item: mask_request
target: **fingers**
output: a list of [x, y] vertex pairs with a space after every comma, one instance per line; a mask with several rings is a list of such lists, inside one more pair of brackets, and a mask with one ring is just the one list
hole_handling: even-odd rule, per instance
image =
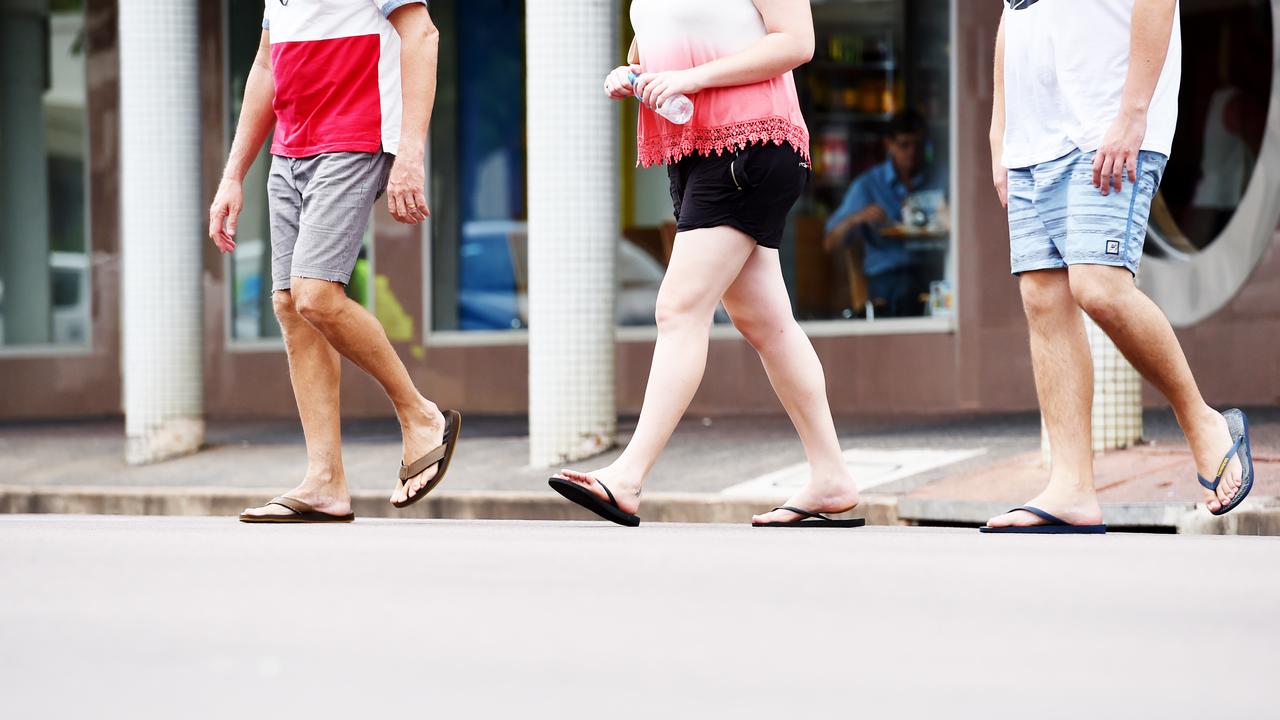
[[418, 207], [420, 216], [419, 221], [424, 221], [430, 217], [430, 211], [422, 188], [417, 188], [414, 192], [413, 198]]
[[1007, 184], [1003, 182], [996, 184], [997, 193], [1003, 208], [1008, 209], [1008, 191]]
[[233, 230], [231, 235], [224, 230], [224, 225], [229, 209], [226, 203], [215, 202], [210, 211], [210, 222], [208, 231], [210, 239], [221, 252], [226, 253], [232, 252], [235, 248]]
[[396, 221], [403, 223], [408, 223], [405, 204], [403, 200], [402, 193], [398, 190], [390, 190], [387, 194], [389, 212]]
[[1131, 154], [1128, 158], [1127, 162], [1129, 173], [1129, 179], [1131, 183], [1137, 183], [1137, 176], [1136, 172], [1137, 158], [1136, 154]]
[[241, 208], [232, 206], [228, 210], [226, 225], [226, 230], [227, 234], [233, 237], [237, 234], [238, 216]]
[[1125, 166], [1128, 161], [1127, 156], [1122, 155], [1115, 158], [1113, 166], [1113, 173], [1111, 178], [1117, 195], [1122, 192], [1125, 172]]
[[208, 235], [215, 244], [222, 248], [221, 242], [223, 223], [226, 213], [226, 208], [215, 203], [210, 209], [209, 220]]
[[1094, 188], [1102, 188], [1102, 169], [1105, 158], [1105, 153], [1100, 150], [1095, 155], [1092, 166], [1093, 172], [1092, 181]]
[[1109, 153], [1104, 155], [1102, 164], [1100, 169], [1095, 170], [1095, 174], [1100, 180], [1100, 187], [1102, 195], [1106, 196], [1110, 194], [1110, 187], [1113, 174], [1113, 169], [1115, 162], [1115, 157]]

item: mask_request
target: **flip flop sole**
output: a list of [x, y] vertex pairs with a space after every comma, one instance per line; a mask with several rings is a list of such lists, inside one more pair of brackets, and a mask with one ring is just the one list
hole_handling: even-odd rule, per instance
[[551, 478], [548, 482], [550, 487], [566, 499], [594, 513], [602, 518], [623, 526], [634, 527], [640, 525], [640, 517], [624, 512], [576, 483], [560, 478]]
[[1239, 452], [1242, 471], [1240, 488], [1230, 503], [1216, 512], [1211, 511], [1211, 514], [1218, 516], [1224, 515], [1237, 507], [1246, 499], [1252, 488], [1254, 475], [1248, 420], [1246, 415], [1238, 409], [1232, 409], [1222, 414], [1227, 421], [1232, 437], [1242, 436], [1244, 439]]
[[354, 513], [343, 516], [328, 515], [323, 513], [305, 513], [286, 516], [257, 516], [242, 514], [238, 517], [241, 522], [252, 524], [323, 524], [352, 523], [355, 518]]
[[864, 527], [866, 523], [865, 518], [854, 518], [852, 519], [836, 519], [828, 521], [816, 520], [809, 520], [786, 522], [752, 523], [752, 527], [763, 528], [771, 527], [794, 528], [853, 528]]
[[1097, 525], [1080, 526], [1068, 525], [1044, 525], [997, 527], [983, 526], [978, 529], [981, 533], [1002, 534], [1105, 534], [1107, 530], [1107, 525]]
[[439, 465], [437, 472], [427, 484], [417, 493], [400, 503], [391, 503], [399, 510], [413, 505], [435, 489], [443, 480], [450, 464], [460, 436], [462, 420], [460, 413], [450, 410], [445, 413], [447, 418], [450, 422], [451, 433], [450, 440], [446, 447], [446, 452]]

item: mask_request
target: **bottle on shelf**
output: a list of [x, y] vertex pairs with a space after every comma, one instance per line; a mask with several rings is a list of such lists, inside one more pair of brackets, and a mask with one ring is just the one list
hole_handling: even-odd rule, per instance
[[[672, 123], [681, 125], [686, 124], [691, 120], [694, 110], [693, 102], [686, 96], [682, 94], [677, 94], [667, 100], [663, 107], [649, 107], [655, 112]], [[628, 78], [634, 87], [639, 77], [635, 73], [630, 73]]]

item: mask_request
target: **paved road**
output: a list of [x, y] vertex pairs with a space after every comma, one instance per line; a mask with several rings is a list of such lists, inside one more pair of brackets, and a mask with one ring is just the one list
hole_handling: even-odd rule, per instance
[[1277, 717], [1280, 705], [1275, 663], [1280, 640], [1280, 539], [1121, 534], [1089, 538], [989, 537], [971, 531], [918, 529], [781, 531], [732, 526], [647, 525], [633, 531], [594, 523], [363, 521], [343, 527], [246, 527], [228, 519], [0, 516], [0, 694], [6, 718], [393, 717], [717, 718], [721, 717], [1136, 718]]

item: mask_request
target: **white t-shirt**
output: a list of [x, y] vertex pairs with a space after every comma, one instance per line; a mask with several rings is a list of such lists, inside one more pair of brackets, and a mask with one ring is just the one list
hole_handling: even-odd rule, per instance
[[[1130, 60], [1131, 21], [1135, 0], [1005, 0], [1004, 20], [1006, 121], [1003, 163], [1008, 168], [1022, 168], [1057, 159], [1077, 149], [1086, 152], [1097, 150], [1119, 111]], [[1177, 122], [1182, 50], [1179, 7], [1175, 8], [1175, 19], [1165, 64], [1148, 111], [1148, 128], [1141, 148], [1169, 156]]]

